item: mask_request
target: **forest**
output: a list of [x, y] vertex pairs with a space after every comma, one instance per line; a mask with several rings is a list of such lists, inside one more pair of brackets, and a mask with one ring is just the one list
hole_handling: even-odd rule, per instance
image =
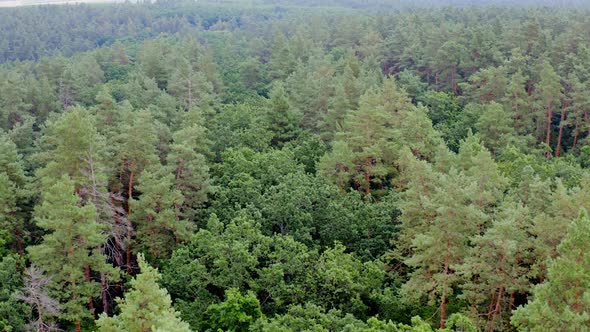
[[590, 71], [590, 5], [585, 1], [482, 1], [476, 5], [468, 1], [327, 0], [247, 0], [209, 1], [164, 0], [153, 2], [33, 6], [0, 9], [0, 331], [257, 332], [397, 332], [590, 331]]

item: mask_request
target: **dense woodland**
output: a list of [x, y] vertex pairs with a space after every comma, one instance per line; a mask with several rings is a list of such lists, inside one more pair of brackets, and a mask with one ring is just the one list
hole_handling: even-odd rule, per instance
[[542, 5], [411, 6], [411, 2], [346, 0], [325, 2], [267, 0], [234, 2], [165, 2], [131, 4], [42, 6], [0, 9], [0, 301], [0, 331], [257, 331], [442, 332], [459, 331], [590, 331], [590, 183], [590, 11], [581, 0], [564, 6]]

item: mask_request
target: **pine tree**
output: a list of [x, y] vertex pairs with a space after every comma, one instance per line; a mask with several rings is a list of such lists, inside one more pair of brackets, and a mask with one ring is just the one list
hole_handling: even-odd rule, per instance
[[301, 120], [301, 116], [297, 110], [293, 109], [289, 102], [284, 86], [280, 83], [275, 83], [270, 92], [269, 106], [267, 116], [270, 128], [270, 130], [274, 132], [274, 136], [272, 140], [272, 144], [279, 147], [298, 136], [301, 130], [299, 126]]
[[[44, 135], [41, 139], [41, 143], [46, 150], [39, 154], [39, 159], [45, 162], [45, 167], [38, 170], [37, 175], [44, 179], [44, 186], [51, 185], [54, 181], [59, 182], [63, 175], [73, 180], [75, 193], [79, 196], [82, 204], [88, 202], [93, 204], [97, 211], [96, 221], [102, 226], [101, 230], [105, 237], [114, 240], [116, 248], [108, 248], [112, 241], [106, 241], [100, 244], [98, 248], [102, 253], [110, 255], [117, 264], [121, 264], [120, 250], [122, 246], [122, 239], [124, 232], [125, 221], [118, 218], [121, 213], [117, 207], [118, 196], [109, 192], [107, 187], [108, 179], [108, 154], [105, 137], [97, 131], [95, 117], [91, 115], [89, 111], [80, 107], [74, 107], [58, 118], [48, 121]], [[118, 274], [114, 269], [108, 270], [94, 271], [101, 273], [103, 310], [108, 311], [108, 280], [118, 279]], [[91, 269], [88, 265], [85, 272], [89, 282]]]
[[175, 66], [176, 70], [171, 75], [168, 85], [168, 89], [172, 95], [177, 98], [186, 110], [192, 110], [195, 108], [206, 107], [212, 102], [213, 96], [213, 87], [211, 83], [207, 81], [207, 77], [200, 72], [193, 69], [187, 61], [183, 61], [179, 65]]
[[441, 329], [445, 326], [447, 302], [456, 286], [460, 284], [461, 276], [458, 270], [470, 250], [470, 240], [476, 235], [481, 233], [489, 219], [494, 207], [502, 197], [505, 182], [490, 154], [481, 144], [476, 136], [469, 136], [461, 145], [457, 155], [442, 150], [437, 154], [435, 166], [417, 160], [406, 152], [400, 163], [402, 170], [402, 181], [408, 181], [400, 206], [402, 213], [400, 234], [395, 258], [402, 259], [407, 266], [413, 269], [407, 282], [402, 289], [403, 294], [409, 298], [420, 299], [427, 296], [431, 303], [439, 305]]
[[512, 118], [515, 122], [514, 127], [520, 135], [532, 134], [534, 129], [534, 119], [531, 115], [530, 109], [531, 105], [530, 99], [525, 89], [527, 80], [520, 71], [519, 71], [512, 75], [511, 79], [507, 87], [505, 96], [502, 100], [507, 109], [510, 113]]
[[416, 234], [412, 241], [413, 254], [404, 262], [414, 269], [402, 290], [407, 297], [419, 299], [423, 296], [427, 296], [430, 302], [439, 304], [441, 329], [445, 327], [447, 306], [448, 302], [459, 279], [456, 269], [463, 261], [469, 250], [469, 239], [477, 233], [486, 218], [485, 214], [472, 201], [479, 189], [476, 184], [463, 174], [453, 169], [447, 174], [440, 174], [429, 207], [422, 213], [434, 215], [424, 233]]
[[174, 181], [177, 190], [181, 192], [184, 197], [183, 203], [178, 207], [184, 219], [195, 220], [199, 214], [199, 209], [207, 202], [208, 194], [212, 191], [209, 176], [209, 169], [205, 155], [209, 153], [208, 148], [211, 144], [207, 137], [207, 132], [205, 128], [198, 124], [194, 124], [181, 129], [173, 134], [173, 142], [170, 147], [170, 152], [167, 157], [167, 166], [174, 175]]
[[[120, 163], [120, 170], [119, 179], [121, 188], [124, 192], [128, 201], [126, 207], [126, 212], [129, 217], [133, 212], [129, 203], [135, 196], [135, 188], [137, 181], [144, 169], [152, 165], [160, 165], [156, 149], [156, 144], [158, 139], [153, 118], [148, 111], [140, 111], [138, 112], [133, 112], [122, 127], [118, 139], [117, 152], [117, 158]], [[132, 244], [133, 229], [131, 223], [127, 224], [127, 243], [125, 248], [127, 268], [127, 272], [132, 272]]]
[[92, 299], [99, 294], [100, 284], [88, 278], [87, 272], [89, 268], [95, 271], [106, 271], [110, 270], [105, 257], [95, 249], [105, 241], [101, 227], [96, 221], [97, 210], [92, 203], [81, 204], [80, 198], [75, 192], [75, 182], [65, 175], [58, 181], [53, 180], [51, 185], [46, 185], [42, 194], [42, 203], [35, 211], [37, 226], [49, 232], [43, 238], [43, 243], [27, 248], [31, 257], [31, 261], [52, 277], [51, 288], [54, 295], [62, 302], [64, 310], [60, 317], [65, 320], [73, 322], [78, 332], [81, 330], [81, 321], [92, 318]]
[[158, 283], [161, 277], [159, 272], [147, 264], [143, 256], [144, 255], [138, 254], [138, 261], [140, 272], [131, 282], [131, 288], [125, 295], [125, 299], [118, 299], [120, 313], [112, 317], [102, 314], [96, 322], [100, 332], [190, 332], [189, 325], [179, 318], [179, 313], [174, 310], [170, 296], [166, 290], [160, 287]]
[[22, 233], [22, 226], [16, 216], [18, 210], [16, 196], [16, 188], [4, 172], [0, 172], [0, 224], [4, 226], [0, 232], [0, 257], [3, 257], [7, 253], [4, 247], [7, 244], [14, 244], [16, 248], [19, 248], [22, 253], [22, 238], [19, 245], [17, 241], [19, 233]]
[[531, 222], [528, 209], [517, 204], [508, 202], [503, 205], [497, 217], [483, 235], [477, 235], [471, 239], [474, 245], [465, 261], [458, 271], [466, 281], [461, 284], [462, 292], [460, 297], [466, 299], [471, 304], [472, 316], [482, 321], [485, 331], [504, 330], [509, 324], [506, 313], [510, 313], [513, 308], [516, 296], [528, 292], [530, 287], [528, 278], [530, 257], [529, 253], [531, 245], [527, 233]]
[[483, 103], [501, 100], [505, 95], [508, 86], [507, 71], [505, 67], [502, 66], [498, 67], [493, 67], [482, 69], [468, 78], [469, 84], [463, 84], [465, 90], [464, 94], [470, 101]]
[[[554, 112], [556, 111], [556, 106], [559, 105], [562, 94], [562, 89], [559, 76], [548, 62], [544, 62], [540, 72], [540, 81], [536, 89], [536, 96], [537, 106], [539, 109], [544, 111], [544, 120], [541, 120], [541, 116], [538, 116], [537, 123], [538, 133], [541, 133], [542, 124], [544, 124], [545, 128], [544, 132], [546, 148], [550, 148], [551, 144], [552, 121]], [[550, 153], [546, 151], [546, 157], [549, 158]]]
[[476, 125], [477, 132], [480, 134], [487, 147], [492, 153], [495, 156], [499, 156], [508, 145], [523, 146], [521, 138], [516, 136], [516, 132], [513, 126], [513, 121], [502, 105], [493, 102], [483, 106], [484, 113], [480, 115]]
[[349, 113], [344, 121], [344, 127], [342, 132], [338, 133], [334, 145], [341, 148], [345, 147], [353, 153], [346, 159], [351, 159], [355, 169], [342, 168], [347, 162], [346, 160], [338, 161], [327, 157], [323, 158], [320, 168], [324, 170], [324, 174], [336, 172], [337, 178], [341, 178], [342, 170], [352, 176], [346, 181], [338, 180], [341, 184], [352, 182], [355, 188], [369, 194], [373, 184], [381, 186], [386, 176], [392, 172], [387, 159], [390, 155], [389, 151], [398, 134], [395, 130], [398, 112], [403, 112], [409, 105], [409, 101], [395, 85], [392, 79], [387, 81], [381, 90], [368, 92], [363, 96], [359, 110]]
[[167, 258], [174, 248], [175, 244], [187, 238], [189, 234], [187, 221], [179, 219], [177, 207], [182, 204], [183, 196], [179, 191], [173, 188], [173, 174], [163, 174], [164, 169], [160, 165], [144, 170], [138, 181], [136, 188], [141, 194], [137, 200], [132, 198], [129, 202], [132, 212], [129, 217], [135, 226], [136, 242], [135, 250], [146, 253], [149, 260], [156, 261]]
[[104, 166], [106, 157], [105, 140], [97, 131], [94, 118], [87, 109], [79, 107], [74, 107], [60, 117], [49, 121], [46, 125], [45, 135], [40, 139], [45, 151], [40, 154], [39, 158], [45, 162], [45, 167], [38, 171], [38, 177], [45, 177], [49, 182], [52, 178], [58, 181], [65, 174], [74, 181], [76, 192], [82, 197], [86, 197], [95, 182], [105, 182]]
[[558, 256], [554, 259], [550, 260], [547, 280], [533, 289], [533, 296], [526, 305], [518, 308], [513, 314], [512, 323], [523, 330], [532, 331], [584, 331], [590, 329], [590, 318], [588, 314], [590, 310], [590, 298], [587, 293], [590, 288], [590, 276], [588, 272], [590, 268], [590, 219], [586, 211], [582, 210], [579, 217], [573, 221], [566, 236], [558, 248]]
[[273, 80], [278, 79], [283, 79], [287, 77], [292, 71], [295, 67], [296, 61], [290, 51], [290, 46], [289, 48], [288, 42], [284, 34], [280, 32], [277, 32], [274, 37], [270, 52], [271, 52], [268, 65], [270, 71], [270, 75]]
[[5, 226], [2, 230], [8, 233], [1, 235], [16, 252], [22, 254], [24, 250], [25, 226], [25, 221], [28, 217], [28, 211], [23, 211], [23, 207], [27, 205], [30, 197], [30, 192], [27, 187], [29, 180], [24, 171], [24, 166], [22, 161], [22, 157], [18, 154], [16, 145], [10, 140], [9, 136], [0, 132], [0, 223]]
[[571, 84], [571, 89], [570, 96], [572, 103], [570, 107], [573, 114], [569, 117], [575, 119], [572, 121], [574, 124], [572, 149], [575, 149], [579, 140], [580, 135], [584, 133], [590, 134], [590, 120], [588, 116], [588, 109], [590, 109], [590, 95], [587, 83], [581, 82], [577, 76], [573, 75], [570, 80]]
[[28, 283], [22, 272], [24, 260], [15, 255], [3, 255], [0, 261], [0, 330], [7, 331], [23, 331], [27, 320], [27, 312], [31, 310], [32, 304], [18, 302], [22, 300], [18, 296], [20, 290]]

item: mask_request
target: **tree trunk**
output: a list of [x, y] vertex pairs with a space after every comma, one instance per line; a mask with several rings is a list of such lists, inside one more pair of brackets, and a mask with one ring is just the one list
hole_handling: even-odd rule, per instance
[[370, 156], [366, 161], [365, 168], [365, 181], [366, 183], [365, 194], [369, 195], [371, 190], [370, 187], [370, 174], [369, 169], [372, 159]]
[[76, 332], [81, 332], [81, 324], [79, 320], [76, 320], [75, 322], [75, 326]]
[[41, 310], [41, 304], [37, 301], [35, 301], [36, 306], [37, 310], [38, 320], [37, 319], [38, 325], [37, 323], [38, 328], [38, 332], [39, 331], [43, 332], [45, 329], [44, 327], [43, 314]]
[[121, 223], [120, 217], [115, 207], [117, 206], [114, 196], [111, 196], [111, 203], [114, 209], [113, 217], [115, 221], [114, 238], [115, 245], [114, 258], [115, 262], [119, 268], [123, 264], [122, 260], [122, 256], [121, 252], [123, 248], [121, 241], [119, 230]]
[[494, 308], [494, 305], [496, 301], [496, 293], [492, 291], [490, 301], [488, 308], [487, 315], [487, 321], [488, 323], [491, 319]]
[[584, 116], [585, 123], [588, 128], [587, 127], [589, 137], [590, 135], [590, 128], [588, 115], [588, 111], [585, 111]]
[[501, 302], [503, 298], [504, 288], [505, 287], [501, 287], [498, 292], [498, 294], [497, 298], [493, 312], [491, 321], [489, 323], [489, 327], [488, 332], [494, 332], [494, 324], [497, 317], [500, 313], [501, 309]]
[[[545, 143], [546, 143], [548, 147], [550, 147], [551, 129], [552, 116], [553, 116], [552, 106], [549, 103], [547, 110], [547, 119], [546, 136]], [[549, 150], [546, 153], [546, 158], [549, 159], [551, 155]]]
[[14, 248], [18, 255], [23, 256], [23, 243], [20, 228], [17, 226], [15, 229], [14, 233], [15, 239]]
[[451, 78], [451, 83], [453, 91], [455, 97], [458, 96], [458, 86], [456, 81], [456, 77], [457, 73], [456, 74], [456, 69], [454, 66], [452, 71]]
[[[180, 160], [178, 167], [177, 165], [176, 174], [176, 189], [184, 193], [181, 189], [181, 186], [180, 186], [184, 162], [183, 160]], [[178, 222], [181, 218], [181, 205], [175, 202], [176, 216]]]
[[132, 272], [131, 263], [131, 259], [132, 255], [131, 254], [131, 245], [133, 229], [132, 225], [130, 220], [128, 220], [127, 225], [127, 237], [126, 254], [127, 272], [130, 273]]
[[440, 312], [440, 328], [443, 329], [445, 328], [446, 318], [446, 312], [447, 290], [447, 282], [449, 270], [449, 257], [450, 243], [447, 242], [447, 247], [445, 259], [444, 264], [444, 280], [445, 280], [441, 297]]
[[573, 141], [572, 149], [573, 151], [576, 147], [578, 138], [579, 130], [579, 118], [580, 117], [576, 116], [576, 121], [574, 130], [574, 134]]
[[560, 157], [562, 139], [563, 135], [563, 129], [565, 124], [566, 116], [566, 111], [568, 104], [567, 105], [567, 100], [564, 98], [562, 102], [562, 109], [560, 121], [560, 127], [559, 131], [558, 142], [556, 150], [556, 157]]
[[510, 294], [509, 309], [509, 310], [513, 310], [514, 306], [515, 298], [515, 293], [514, 291]]
[[[89, 283], [91, 282], [91, 273], [89, 264], [86, 264], [84, 269], [84, 273], [86, 281]], [[94, 309], [94, 305], [92, 296], [90, 296], [89, 299], [89, 307], [92, 311]]]
[[107, 314], [107, 316], [109, 312], [108, 295], [108, 289], [107, 278], [106, 273], [102, 272], [101, 273], [101, 296], [103, 309], [103, 313]]
[[527, 80], [527, 93], [529, 97], [532, 95], [532, 82], [531, 80]]
[[[131, 251], [131, 247], [133, 228], [131, 221], [132, 220], [128, 220], [127, 225], [127, 239], [126, 254], [127, 272], [130, 273], [132, 272], [131, 263], [132, 252]], [[131, 198], [132, 200], [133, 190], [133, 184], [135, 172], [132, 170], [130, 174], [128, 185], [128, 193], [127, 210], [127, 214], [129, 217], [131, 213], [130, 202]], [[132, 163], [132, 169], [136, 168], [135, 167], [135, 162]]]
[[188, 80], [187, 78], [188, 84], [188, 110], [189, 112], [192, 108], [193, 101], [192, 94], [192, 82], [190, 78]]

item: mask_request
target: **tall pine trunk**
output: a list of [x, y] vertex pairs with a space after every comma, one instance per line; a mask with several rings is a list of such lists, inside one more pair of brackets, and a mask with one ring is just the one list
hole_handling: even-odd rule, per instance
[[[546, 136], [545, 143], [546, 143], [548, 147], [550, 147], [551, 131], [551, 125], [553, 113], [552, 106], [553, 105], [549, 104], [547, 106], [547, 117]], [[545, 155], [548, 160], [551, 156], [550, 151], [547, 151]]]
[[446, 312], [447, 290], [447, 283], [449, 271], [450, 249], [450, 243], [447, 242], [447, 247], [445, 259], [444, 264], [444, 280], [443, 289], [441, 297], [440, 312], [440, 328], [443, 329], [445, 328], [446, 318]]
[[370, 189], [371, 184], [370, 180], [371, 174], [369, 170], [373, 160], [373, 157], [368, 157], [366, 161], [365, 162], [365, 171], [364, 169], [365, 177], [365, 186], [366, 184], [365, 190], [365, 194], [367, 195], [371, 193], [371, 187]]
[[565, 125], [567, 104], [567, 100], [564, 98], [562, 102], [562, 109], [560, 121], [560, 127], [559, 132], [558, 141], [556, 149], [556, 157], [559, 157], [560, 155], [562, 142], [564, 125]]
[[[89, 264], [86, 264], [84, 268], [84, 273], [86, 281], [89, 283], [91, 282], [91, 272]], [[92, 311], [94, 309], [94, 305], [92, 296], [90, 296], [89, 299], [89, 307]]]
[[15, 241], [13, 247], [14, 245], [14, 250], [19, 254], [17, 255], [23, 256], [24, 253], [23, 248], [23, 243], [21, 233], [20, 227], [19, 229], [18, 225], [15, 229], [14, 233]]
[[501, 304], [503, 297], [504, 289], [503, 285], [498, 291], [498, 293], [494, 309], [492, 314], [492, 318], [489, 322], [488, 324], [489, 328], [486, 330], [489, 332], [494, 332], [494, 327], [495, 321], [498, 315], [500, 314], [501, 310]]
[[108, 288], [107, 277], [106, 273], [102, 272], [101, 273], [101, 297], [103, 309], [103, 313], [107, 314], [107, 316], [109, 312], [108, 293]]
[[579, 119], [576, 115], [576, 121], [574, 131], [574, 135], [573, 140], [572, 149], [573, 151], [576, 147], [578, 139], [579, 131]]
[[585, 111], [584, 116], [585, 123], [588, 128], [587, 127], [588, 135], [589, 137], [590, 135], [590, 126], [588, 114], [588, 111]]
[[[131, 261], [132, 255], [131, 244], [132, 240], [133, 228], [131, 221], [132, 220], [128, 220], [127, 225], [127, 239], [126, 254], [127, 272], [130, 273], [132, 272]], [[130, 200], [132, 199], [133, 195], [133, 185], [135, 172], [134, 170], [136, 165], [135, 160], [131, 166], [131, 170], [129, 178], [128, 187], [127, 213], [129, 217], [131, 214]]]

